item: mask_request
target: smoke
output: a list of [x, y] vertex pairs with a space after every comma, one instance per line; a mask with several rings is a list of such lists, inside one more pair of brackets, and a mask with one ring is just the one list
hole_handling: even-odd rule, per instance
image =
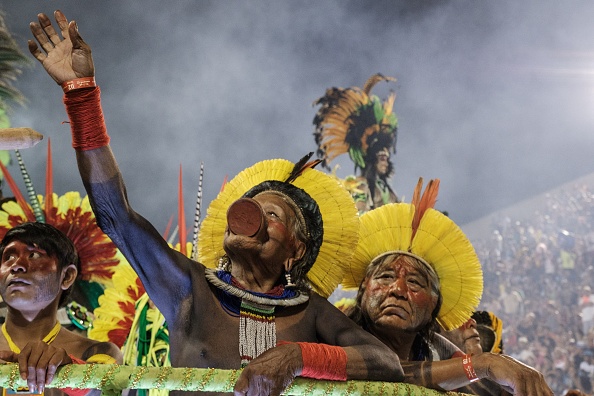
[[[398, 78], [397, 83], [381, 83], [372, 91], [384, 99], [391, 89], [398, 93], [394, 109], [399, 118], [399, 136], [392, 187], [409, 202], [417, 177], [442, 179], [438, 209], [445, 210], [460, 225], [594, 171], [591, 155], [594, 148], [593, 76], [594, 54], [591, 19], [594, 3], [583, 1], [557, 2], [550, 0], [480, 2], [472, 1], [252, 1], [208, 1], [180, 0], [163, 5], [161, 1], [124, 2], [115, 0], [92, 2], [67, 1], [3, 3], [7, 24], [25, 52], [29, 24], [40, 11], [50, 15], [56, 7], [78, 22], [81, 35], [92, 47], [112, 146], [127, 183], [128, 194], [134, 208], [162, 230], [177, 210], [177, 181], [180, 165], [183, 169], [187, 222], [191, 219], [200, 161], [205, 162], [204, 203], [214, 199], [226, 174], [230, 177], [259, 160], [282, 157], [294, 161], [316, 148], [312, 134], [313, 102], [332, 86], [361, 86], [370, 75], [378, 72]], [[51, 139], [54, 159], [54, 189], [59, 195], [71, 190], [83, 191], [76, 166], [59, 89], [37, 63], [23, 73], [17, 84], [29, 101], [26, 107], [15, 107], [11, 115], [12, 125], [32, 127]], [[21, 153], [40, 194], [45, 181], [46, 142]], [[353, 165], [346, 155], [338, 160], [340, 177], [353, 172]]]

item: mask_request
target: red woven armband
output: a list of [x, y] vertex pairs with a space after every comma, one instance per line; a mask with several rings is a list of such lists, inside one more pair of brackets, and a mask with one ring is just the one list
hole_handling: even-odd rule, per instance
[[110, 139], [107, 132], [100, 101], [100, 87], [93, 87], [95, 88], [73, 90], [64, 95], [64, 102], [70, 122], [72, 137], [72, 145], [75, 149], [83, 151], [90, 150], [109, 145]]
[[468, 379], [471, 383], [479, 380], [478, 376], [477, 376], [471, 361], [471, 355], [467, 354], [469, 355], [465, 355], [462, 359], [462, 362], [465, 373]]
[[300, 346], [302, 355], [303, 367], [301, 376], [314, 379], [331, 380], [346, 381], [347, 377], [346, 367], [347, 365], [347, 355], [345, 351], [342, 347], [323, 344], [299, 342], [297, 344]]

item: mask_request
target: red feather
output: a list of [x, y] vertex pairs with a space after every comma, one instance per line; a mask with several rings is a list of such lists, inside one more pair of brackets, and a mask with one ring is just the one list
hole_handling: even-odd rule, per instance
[[415, 213], [413, 218], [412, 227], [413, 232], [412, 237], [413, 239], [424, 213], [430, 208], [434, 208], [435, 204], [436, 204], [440, 180], [438, 179], [430, 180], [421, 196], [421, 192], [423, 183], [423, 178], [419, 178], [417, 185], [413, 194], [412, 204], [415, 208]]
[[178, 204], [179, 205], [178, 210], [178, 220], [179, 232], [180, 252], [185, 256], [187, 256], [186, 241], [186, 227], [184, 213], [184, 206], [182, 180], [182, 168], [180, 164], [179, 179]]
[[35, 217], [30, 207], [22, 195], [19, 189], [14, 180], [3, 163], [0, 160], [0, 167], [11, 190], [17, 202], [22, 209], [28, 221], [35, 222]]

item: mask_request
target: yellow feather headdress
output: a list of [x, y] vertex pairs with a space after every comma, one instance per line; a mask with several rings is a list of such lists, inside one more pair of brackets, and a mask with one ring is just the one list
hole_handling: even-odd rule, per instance
[[468, 320], [479, 304], [483, 289], [483, 278], [480, 262], [472, 245], [463, 232], [451, 219], [433, 208], [437, 195], [439, 180], [431, 181], [424, 194], [420, 198], [421, 178], [413, 196], [413, 203], [409, 204], [401, 203], [385, 205], [361, 215], [360, 235], [358, 244], [342, 283], [345, 289], [358, 288], [365, 277], [366, 268], [375, 258], [388, 252], [402, 251], [412, 255], [429, 264], [438, 276], [442, 298], [442, 305], [436, 319], [447, 331], [458, 327]]
[[340, 283], [349, 260], [357, 243], [358, 236], [359, 220], [356, 207], [350, 195], [342, 186], [336, 178], [307, 166], [297, 177], [287, 181], [288, 177], [293, 174], [294, 164], [284, 159], [264, 160], [244, 170], [226, 184], [215, 200], [208, 207], [207, 215], [201, 225], [198, 241], [198, 261], [211, 268], [216, 268], [220, 257], [224, 255], [223, 243], [227, 220], [226, 213], [230, 205], [253, 188], [267, 181], [275, 181], [288, 183], [304, 191], [318, 205], [321, 216], [323, 233], [321, 245], [318, 240], [319, 252], [307, 276], [312, 288], [323, 297], [328, 297]]

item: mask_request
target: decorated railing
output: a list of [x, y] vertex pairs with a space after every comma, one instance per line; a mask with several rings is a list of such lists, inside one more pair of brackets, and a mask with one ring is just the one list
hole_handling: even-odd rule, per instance
[[[232, 392], [235, 383], [240, 374], [240, 370], [205, 369], [191, 368], [155, 368], [119, 365], [90, 364], [86, 365], [67, 365], [60, 367], [54, 380], [47, 388], [56, 388], [101, 389], [104, 396], [118, 396], [123, 389], [153, 389], [216, 392]], [[460, 395], [452, 392], [445, 393], [404, 383], [394, 383], [371, 381], [348, 381], [344, 382], [311, 380], [297, 377], [292, 384], [285, 390], [285, 395], [329, 395], [410, 396], [427, 396]], [[20, 378], [18, 364], [5, 364], [0, 366], [0, 387], [15, 389], [19, 387], [26, 386], [26, 382]]]

